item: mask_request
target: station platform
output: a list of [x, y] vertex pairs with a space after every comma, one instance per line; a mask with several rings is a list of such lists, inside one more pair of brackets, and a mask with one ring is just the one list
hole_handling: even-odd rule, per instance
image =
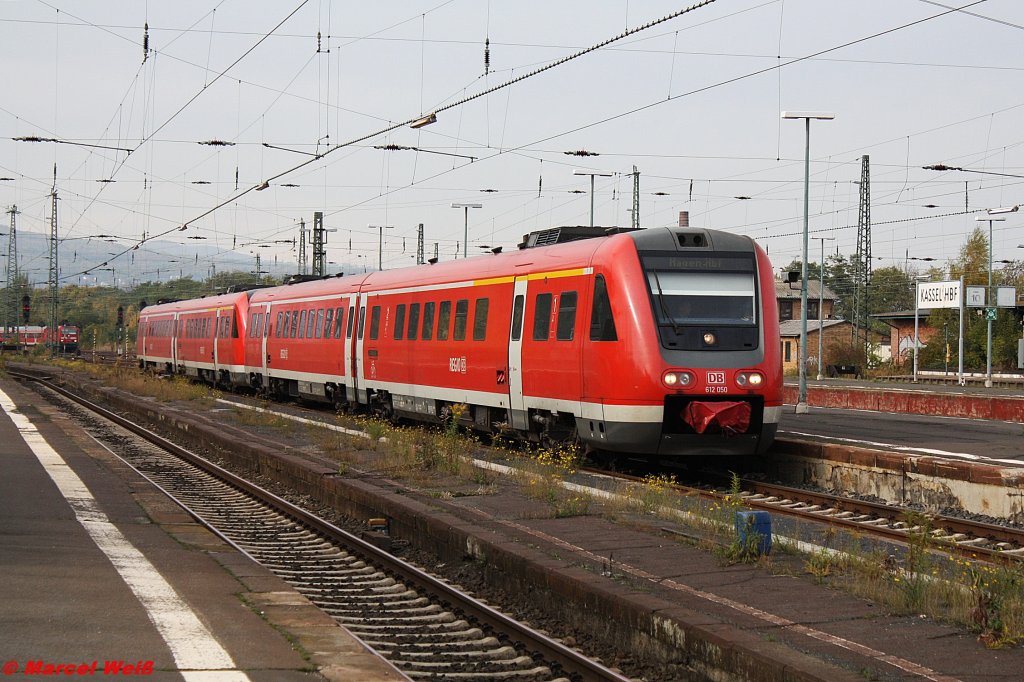
[[158, 680], [234, 681], [403, 680], [403, 676], [283, 582], [217, 538], [40, 396], [9, 380], [0, 380], [0, 607], [0, 665], [5, 678], [134, 676]]

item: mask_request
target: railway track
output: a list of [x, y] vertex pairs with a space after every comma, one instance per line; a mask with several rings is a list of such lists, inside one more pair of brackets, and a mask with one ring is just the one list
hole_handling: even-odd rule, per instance
[[[919, 515], [928, 525], [916, 525], [908, 519], [917, 518], [909, 508], [807, 489], [740, 478], [740, 498], [746, 507], [856, 531], [867, 537], [876, 537], [905, 543], [921, 533], [926, 533], [931, 544], [937, 548], [944, 548], [951, 553], [992, 563], [1024, 561], [1024, 528], [990, 523], [963, 517], [939, 514]], [[677, 483], [674, 487], [680, 494], [695, 495], [720, 501], [730, 494], [728, 477], [711, 475], [715, 489]], [[582, 469], [592, 473], [638, 482], [643, 481], [642, 477], [599, 469]]]
[[927, 525], [915, 525], [907, 520], [907, 509], [900, 507], [780, 485], [743, 480], [743, 502], [750, 507], [789, 515], [806, 517], [837, 526], [858, 530], [864, 533], [906, 542], [914, 534], [927, 533], [934, 544], [948, 548], [951, 552], [991, 562], [1004, 561], [1024, 561], [1024, 529], [946, 515], [928, 515]]
[[[86, 428], [127, 463], [170, 496], [216, 534], [281, 577], [412, 679], [450, 680], [627, 681], [624, 676], [538, 632], [386, 552], [137, 425], [36, 376], [12, 374], [23, 379], [30, 379], [87, 410]], [[115, 424], [120, 429], [114, 432], [102, 422]]]

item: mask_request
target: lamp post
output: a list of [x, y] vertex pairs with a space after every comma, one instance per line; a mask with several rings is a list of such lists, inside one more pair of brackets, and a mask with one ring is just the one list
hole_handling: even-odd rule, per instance
[[819, 319], [818, 340], [818, 364], [817, 381], [823, 380], [822, 368], [823, 360], [823, 295], [825, 274], [824, 251], [824, 241], [834, 241], [836, 237], [815, 237], [821, 244], [820, 278], [819, 281], [819, 304], [818, 315]]
[[803, 119], [805, 123], [804, 207], [802, 255], [801, 316], [802, 320], [800, 343], [799, 388], [798, 402], [795, 410], [796, 414], [808, 413], [807, 401], [806, 370], [807, 356], [807, 299], [808, 289], [807, 278], [809, 206], [809, 161], [810, 123], [812, 119], [823, 120], [833, 120], [836, 114], [824, 112], [784, 111], [780, 113], [783, 119]]
[[985, 387], [992, 388], [992, 326], [996, 308], [993, 304], [992, 285], [993, 275], [992, 271], [993, 265], [993, 245], [992, 241], [993, 237], [992, 223], [996, 221], [1004, 221], [1005, 218], [996, 216], [1017, 211], [1020, 207], [1016, 205], [1011, 207], [987, 209], [985, 215], [975, 217], [977, 221], [987, 221], [989, 226], [988, 249], [988, 285], [986, 295], [987, 344], [986, 357], [986, 374]]
[[382, 262], [382, 253], [383, 231], [385, 229], [394, 229], [394, 226], [384, 225], [367, 225], [369, 229], [379, 229], [379, 242], [378, 257], [379, 265], [378, 263], [379, 270], [383, 271]]
[[572, 175], [590, 176], [590, 226], [594, 227], [594, 192], [595, 176], [608, 177], [612, 176], [611, 172], [575, 169]]
[[471, 208], [482, 208], [482, 204], [476, 203], [451, 203], [452, 208], [464, 208], [464, 229], [463, 252], [463, 259], [467, 258], [468, 244], [468, 210]]

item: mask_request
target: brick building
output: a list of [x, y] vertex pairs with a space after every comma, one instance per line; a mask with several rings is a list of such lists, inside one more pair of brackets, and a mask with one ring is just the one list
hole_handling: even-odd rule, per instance
[[[913, 343], [915, 319], [915, 310], [910, 310], [871, 315], [871, 317], [887, 324], [890, 328], [891, 355], [893, 364], [905, 366], [913, 364]], [[941, 340], [941, 330], [936, 330], [928, 325], [928, 317], [931, 310], [920, 310], [918, 320], [918, 333], [920, 346], [925, 347], [938, 331]], [[952, 335], [956, 338], [958, 331]]]
[[[831, 344], [850, 340], [852, 335], [852, 325], [848, 320], [834, 319], [834, 308], [837, 297], [826, 285], [823, 289], [819, 280], [808, 280], [808, 323], [807, 327], [808, 363], [816, 371], [817, 366], [819, 319], [826, 355], [822, 364], [830, 364], [827, 355], [827, 349]], [[779, 310], [781, 347], [784, 371], [788, 373], [798, 372], [800, 355], [799, 344], [802, 324], [801, 295], [799, 283], [791, 284], [785, 281], [775, 280], [776, 296]]]

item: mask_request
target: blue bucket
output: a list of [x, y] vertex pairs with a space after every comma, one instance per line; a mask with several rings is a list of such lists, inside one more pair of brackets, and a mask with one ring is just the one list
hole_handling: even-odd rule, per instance
[[[735, 513], [735, 525], [738, 541], [741, 547], [752, 549], [758, 555], [770, 554], [772, 541], [771, 519], [769, 512], [763, 511], [745, 511]], [[757, 538], [756, 543], [752, 536], [756, 534]]]

